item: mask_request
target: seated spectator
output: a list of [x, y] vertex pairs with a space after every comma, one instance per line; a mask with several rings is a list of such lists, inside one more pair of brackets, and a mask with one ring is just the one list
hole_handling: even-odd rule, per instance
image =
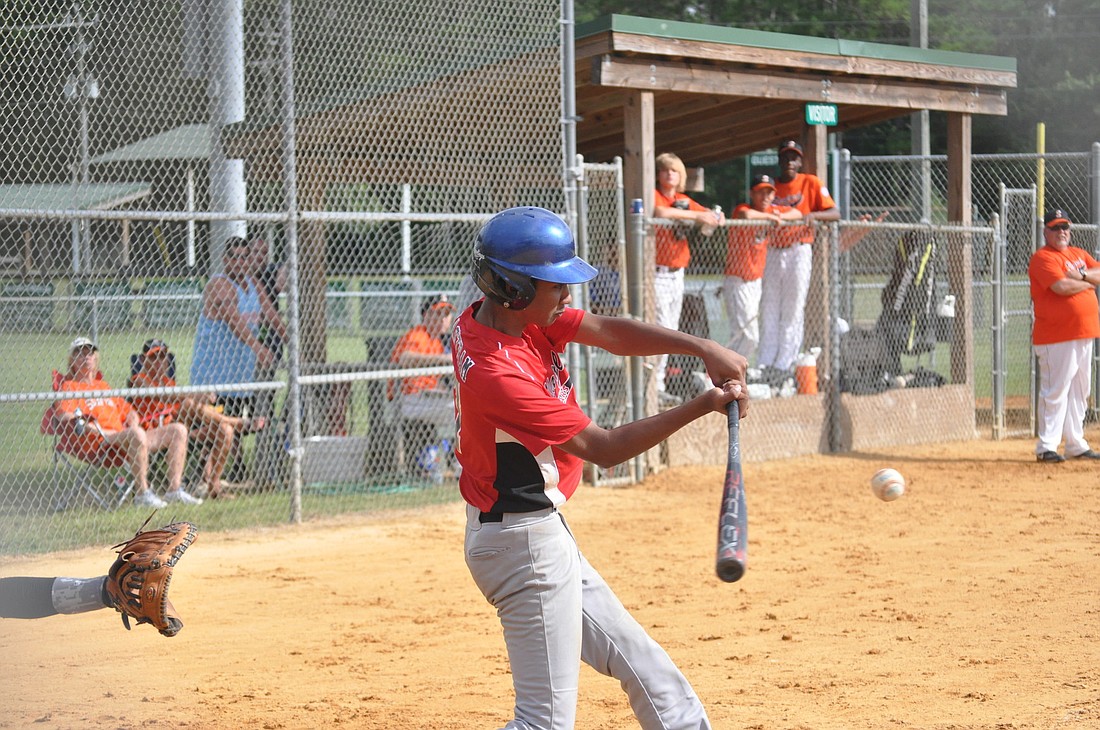
[[775, 194], [775, 180], [768, 174], [754, 176], [750, 188], [750, 202], [737, 205], [731, 214], [734, 219], [760, 221], [763, 225], [750, 227], [738, 226], [729, 228], [727, 258], [723, 288], [723, 298], [732, 336], [727, 347], [741, 354], [751, 362], [759, 344], [759, 311], [763, 277], [769, 242], [783, 234], [776, 228], [782, 221], [801, 219], [803, 214], [795, 208], [773, 205]]
[[[202, 444], [209, 451], [203, 467], [203, 484], [198, 491], [212, 498], [227, 496], [223, 491], [222, 477], [236, 432], [248, 433], [264, 429], [265, 421], [262, 417], [250, 419], [224, 415], [214, 406], [215, 396], [211, 393], [198, 395], [172, 395], [138, 396], [133, 399], [133, 407], [137, 413], [142, 427], [149, 430], [173, 423], [181, 423], [189, 429], [189, 436]], [[175, 387], [176, 381], [171, 372], [169, 347], [162, 339], [150, 339], [144, 343], [136, 371], [129, 380], [128, 387], [142, 388]]]
[[[146, 430], [141, 427], [137, 413], [125, 399], [119, 397], [60, 399], [55, 403], [59, 421], [70, 423], [80, 442], [81, 458], [93, 464], [109, 465], [113, 462], [129, 464], [134, 481], [134, 505], [157, 508], [166, 507], [169, 501], [190, 505], [199, 505], [203, 501], [185, 492], [181, 487], [187, 444], [187, 429], [180, 423], [169, 423]], [[64, 392], [109, 390], [110, 386], [103, 380], [98, 365], [98, 346], [88, 338], [79, 337], [70, 344], [68, 370], [57, 390]], [[167, 450], [168, 489], [163, 500], [153, 493], [148, 484], [149, 453]], [[87, 425], [82, 427], [78, 422], [77, 410]]]
[[[390, 382], [387, 395], [390, 400], [399, 399], [399, 407], [407, 453], [418, 456], [454, 429], [454, 403], [451, 389], [443, 384], [443, 375], [420, 375]], [[399, 339], [391, 353], [390, 361], [402, 368], [418, 368], [453, 364], [443, 338], [449, 337], [455, 310], [454, 305], [443, 295], [426, 301], [421, 308], [422, 322], [409, 330]]]

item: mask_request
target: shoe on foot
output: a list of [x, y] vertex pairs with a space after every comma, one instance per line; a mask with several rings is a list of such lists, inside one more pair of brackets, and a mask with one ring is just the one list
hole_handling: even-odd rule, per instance
[[1077, 459], [1081, 459], [1100, 460], [1100, 453], [1090, 449], [1083, 452], [1072, 457], [1072, 458]]
[[1056, 452], [1048, 450], [1038, 454], [1036, 457], [1038, 462], [1059, 463], [1065, 461], [1065, 458]]
[[149, 507], [156, 509], [161, 509], [166, 507], [168, 504], [149, 489], [135, 494], [133, 501], [136, 506]]
[[177, 502], [188, 505], [201, 505], [203, 500], [193, 496], [185, 491], [181, 488], [166, 493], [164, 498], [166, 502]]

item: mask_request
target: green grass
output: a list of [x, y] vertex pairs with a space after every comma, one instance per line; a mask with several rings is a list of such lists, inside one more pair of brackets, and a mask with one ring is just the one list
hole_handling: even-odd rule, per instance
[[[151, 510], [127, 504], [113, 512], [87, 506], [53, 513], [47, 509], [15, 513], [0, 511], [0, 555], [29, 554], [79, 548], [90, 545], [109, 546], [133, 534], [147, 518]], [[379, 485], [337, 485], [302, 488], [302, 516], [307, 520], [352, 513], [373, 513], [385, 510], [414, 508], [461, 501], [456, 485], [451, 483], [433, 487], [413, 484]], [[232, 501], [207, 501], [203, 505], [188, 507], [173, 505], [157, 514], [153, 521], [159, 525], [172, 520], [187, 520], [193, 522], [203, 531], [225, 531], [286, 525], [290, 517], [290, 501], [288, 492], [279, 491], [274, 493], [243, 495]]]
[[[0, 407], [0, 536], [0, 555], [41, 552], [115, 542], [136, 530], [149, 512], [127, 504], [114, 513], [90, 507], [51, 512], [52, 440], [39, 434], [39, 423], [47, 402], [6, 403]], [[305, 520], [333, 515], [414, 507], [460, 500], [455, 486], [433, 487], [375, 474], [370, 483], [304, 486], [301, 511]], [[0, 342], [6, 355], [0, 374], [0, 393], [49, 392], [51, 369], [64, 370], [67, 347], [77, 332], [22, 333], [2, 332]], [[205, 530], [233, 530], [286, 524], [290, 516], [290, 498], [284, 490], [188, 508], [174, 506], [157, 517], [191, 519]], [[168, 341], [176, 355], [179, 382], [187, 384], [194, 333], [193, 326], [162, 330], [135, 329], [100, 333], [101, 367], [108, 382], [122, 388], [130, 371], [130, 357], [147, 337], [155, 335]], [[1007, 395], [1026, 395], [1029, 391], [1030, 324], [1027, 316], [1013, 316], [1006, 322]], [[363, 362], [366, 357], [365, 335], [360, 328], [360, 306], [348, 300], [341, 328], [330, 327], [327, 333], [327, 362]], [[975, 305], [983, 314], [974, 333], [974, 374], [976, 398], [981, 401], [992, 394], [992, 343], [989, 292], [984, 289]], [[349, 435], [367, 434], [370, 422], [368, 383], [358, 382], [352, 385], [352, 407], [349, 413]], [[853, 324], [870, 326], [878, 316], [880, 289], [858, 290], [854, 302]], [[950, 368], [950, 345], [938, 342], [934, 354], [902, 358], [905, 370], [922, 365], [947, 376]], [[1026, 313], [1030, 301], [1025, 277], [1016, 277], [1008, 291], [1007, 309]], [[276, 393], [276, 412], [281, 412], [286, 392]], [[708, 288], [720, 283], [717, 278], [707, 277]], [[711, 317], [722, 317], [721, 304]], [[251, 450], [254, 439], [247, 439], [245, 447]], [[723, 333], [712, 331], [712, 336], [721, 339]], [[588, 381], [580, 379], [582, 390]]]

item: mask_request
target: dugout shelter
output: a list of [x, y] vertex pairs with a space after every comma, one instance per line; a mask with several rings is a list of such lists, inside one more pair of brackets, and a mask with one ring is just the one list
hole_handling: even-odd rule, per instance
[[[804, 171], [825, 175], [829, 132], [854, 129], [923, 110], [946, 113], [948, 141], [948, 219], [954, 223], [971, 225], [971, 131], [974, 114], [1006, 115], [1008, 90], [1016, 86], [1016, 59], [977, 54], [793, 35], [612, 14], [574, 28], [573, 54], [562, 53], [576, 93], [564, 105], [563, 135], [589, 163], [623, 159], [625, 198], [641, 198], [650, 211], [655, 181], [654, 158], [660, 151], [674, 151], [691, 167], [703, 167], [773, 147], [784, 138], [799, 139], [805, 151]], [[302, 209], [323, 211], [328, 186], [347, 183], [409, 183], [415, 185], [464, 185], [479, 177], [477, 164], [500, 150], [482, 150], [472, 130], [485, 121], [487, 102], [498, 115], [523, 102], [522, 93], [498, 100], [492, 92], [503, 69], [511, 65], [538, 67], [559, 62], [539, 52], [475, 67], [444, 67], [429, 80], [365, 96], [351, 90], [321, 106], [296, 111], [298, 168], [309, 182], [298, 190]], [[254, 118], [228, 128], [227, 154], [245, 159], [251, 182], [277, 182], [284, 120]], [[324, 292], [325, 222], [314, 218], [301, 226], [302, 299], [306, 303]], [[820, 247], [815, 258], [815, 283], [808, 306], [807, 340], [820, 341], [831, 316], [824, 263], [828, 252]], [[967, 322], [971, 312], [969, 247], [957, 246], [947, 252], [958, 321]], [[973, 343], [970, 327], [956, 327], [951, 348], [951, 383], [970, 386], [973, 368]], [[524, 203], [524, 191], [561, 184], [534, 168], [528, 177], [510, 187], [484, 186], [494, 205], [501, 207]], [[324, 308], [303, 306], [303, 354], [310, 363], [324, 361]], [[442, 127], [474, 155], [442, 158], [423, 128]], [[823, 102], [837, 105], [836, 126], [807, 125], [806, 104]], [[532, 96], [552, 77], [532, 76], [528, 86]], [[959, 399], [959, 411], [973, 410], [973, 392]], [[553, 134], [558, 128], [548, 126], [527, 134]]]

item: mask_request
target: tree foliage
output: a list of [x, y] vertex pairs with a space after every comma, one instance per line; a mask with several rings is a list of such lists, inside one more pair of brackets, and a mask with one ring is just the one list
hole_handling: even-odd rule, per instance
[[[1100, 0], [928, 0], [929, 48], [1016, 57], [1018, 68], [1018, 89], [1008, 91], [1009, 112], [1006, 117], [975, 117], [973, 143], [976, 152], [1023, 152], [1035, 150], [1035, 124], [1045, 122], [1047, 151], [1083, 151], [1100, 138], [1100, 56], [1095, 47], [1100, 34]], [[576, 17], [581, 20], [617, 13], [821, 37], [834, 37], [909, 45], [911, 0], [788, 0], [783, 3], [760, 0], [577, 0]], [[846, 133], [844, 144], [859, 154], [887, 154], [909, 151], [909, 117]], [[943, 115], [933, 114], [933, 152], [943, 152], [946, 146]]]

